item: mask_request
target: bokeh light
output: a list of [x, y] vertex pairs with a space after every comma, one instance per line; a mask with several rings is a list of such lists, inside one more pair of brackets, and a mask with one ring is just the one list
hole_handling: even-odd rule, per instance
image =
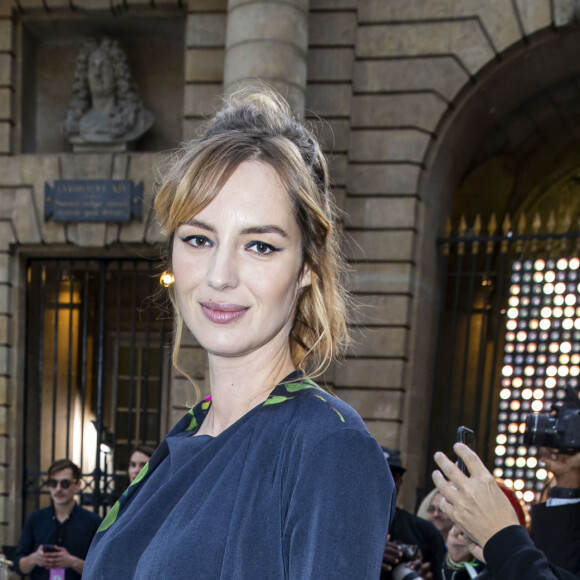
[[580, 288], [577, 272], [580, 268], [580, 258], [561, 258], [556, 260], [550, 259], [518, 260], [512, 263], [512, 275], [504, 318], [506, 325], [503, 361], [501, 368], [500, 406], [495, 444], [494, 476], [503, 478], [506, 485], [527, 503], [537, 500], [549, 473], [539, 462], [537, 448], [522, 444], [526, 418], [529, 413], [549, 412], [552, 402], [563, 399], [567, 384], [578, 389], [580, 382]]

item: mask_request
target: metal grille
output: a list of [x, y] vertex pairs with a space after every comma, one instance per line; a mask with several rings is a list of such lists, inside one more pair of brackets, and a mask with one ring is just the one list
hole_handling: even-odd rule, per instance
[[171, 331], [170, 311], [164, 293], [159, 292], [158, 261], [130, 259], [42, 260], [31, 259], [28, 264], [27, 283], [26, 360], [23, 509], [24, 515], [49, 503], [48, 491], [44, 484], [48, 467], [56, 459], [69, 458], [80, 466], [83, 474], [82, 503], [103, 514], [127, 485], [127, 468], [132, 447], [141, 443], [155, 446], [166, 429], [164, 416]]
[[[519, 260], [536, 259], [555, 260], [580, 256], [580, 232], [570, 230], [570, 219], [561, 230], [565, 233], [555, 231], [555, 221], [552, 215], [544, 225], [538, 215], [530, 225], [522, 216], [515, 226], [507, 216], [499, 228], [493, 215], [483, 234], [479, 216], [470, 228], [463, 217], [456, 230], [448, 223], [445, 236], [438, 241], [441, 278], [440, 287], [441, 302], [429, 441], [429, 458], [437, 449], [451, 453], [457, 427], [463, 424], [475, 429], [477, 452], [492, 470], [494, 465], [494, 451], [500, 405], [500, 392], [502, 384], [502, 368], [508, 318], [510, 281], [514, 263]], [[429, 486], [431, 463], [425, 476], [425, 482]]]

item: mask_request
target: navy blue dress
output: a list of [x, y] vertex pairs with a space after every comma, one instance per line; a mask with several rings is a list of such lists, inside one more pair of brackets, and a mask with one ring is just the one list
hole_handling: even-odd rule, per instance
[[83, 580], [120, 578], [225, 579], [305, 579], [343, 578], [376, 580], [379, 576], [388, 525], [395, 508], [395, 488], [382, 451], [351, 406], [330, 395], [296, 372], [276, 387], [265, 402], [256, 407], [216, 437], [204, 435], [192, 437], [204, 419], [211, 404], [209, 397], [192, 409], [167, 436], [144, 469], [105, 518], [93, 542], [85, 564]]

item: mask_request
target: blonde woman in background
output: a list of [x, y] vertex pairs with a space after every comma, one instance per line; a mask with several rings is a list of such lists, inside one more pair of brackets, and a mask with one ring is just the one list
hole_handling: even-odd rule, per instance
[[447, 543], [448, 534], [454, 524], [449, 517], [440, 509], [439, 505], [443, 495], [435, 488], [423, 499], [417, 511], [417, 516], [432, 522], [441, 534], [445, 542]]

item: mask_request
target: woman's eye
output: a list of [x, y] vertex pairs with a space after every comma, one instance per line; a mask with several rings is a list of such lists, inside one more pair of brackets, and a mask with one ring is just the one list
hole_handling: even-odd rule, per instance
[[212, 245], [210, 241], [206, 236], [198, 235], [189, 236], [182, 238], [184, 242], [194, 247], [199, 248]]
[[256, 241], [251, 241], [245, 248], [249, 250], [261, 255], [263, 255], [278, 251], [278, 249], [271, 245], [264, 242]]

